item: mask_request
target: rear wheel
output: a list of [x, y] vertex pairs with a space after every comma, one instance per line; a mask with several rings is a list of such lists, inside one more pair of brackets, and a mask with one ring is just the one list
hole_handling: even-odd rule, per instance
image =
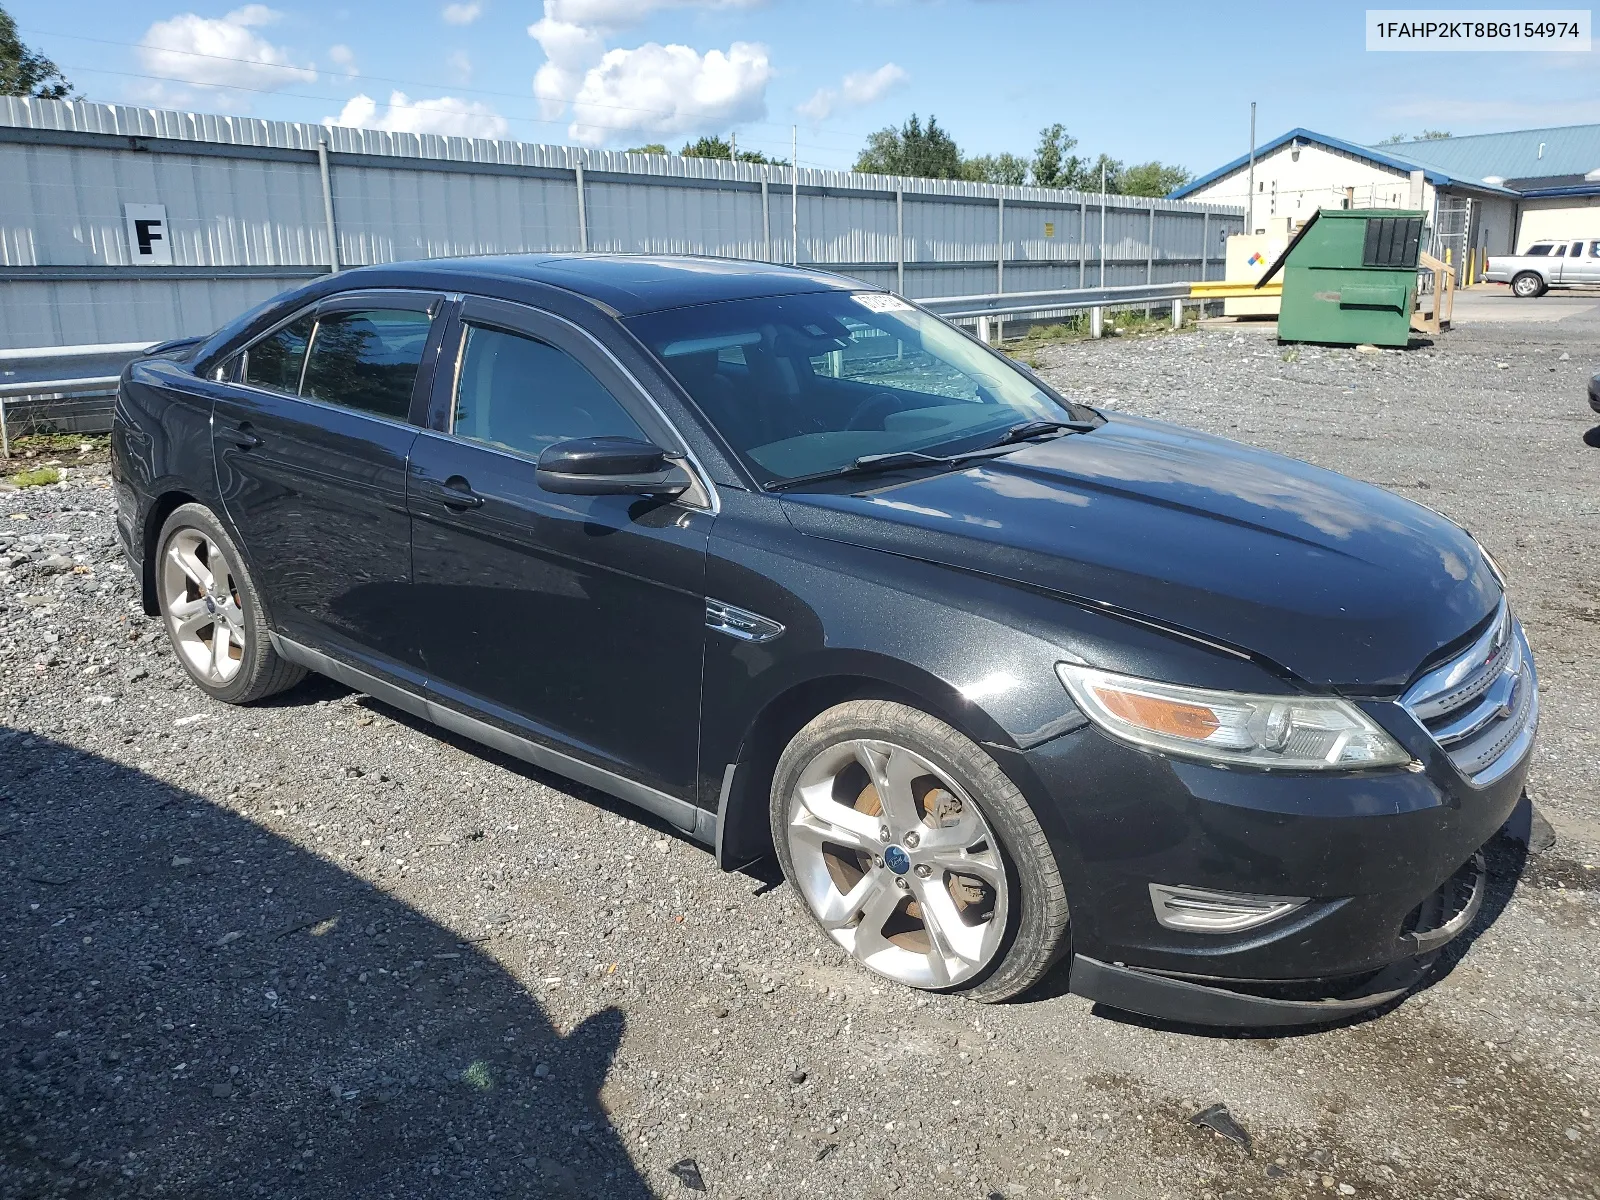
[[961, 991], [981, 1001], [1003, 1001], [1037, 982], [1067, 944], [1068, 911], [1057, 863], [1027, 802], [989, 755], [950, 726], [919, 710], [887, 701], [853, 701], [826, 711], [797, 733], [780, 759], [771, 789], [774, 842], [785, 873], [824, 932], [866, 968], [909, 987]]
[[192, 502], [178, 507], [167, 519], [159, 537], [155, 571], [160, 607], [175, 654], [194, 682], [211, 697], [227, 703], [245, 704], [287, 689], [302, 680], [306, 670], [281, 658], [272, 647], [253, 580], [230, 536], [209, 509]]
[[1535, 272], [1529, 271], [1517, 274], [1513, 279], [1511, 286], [1513, 294], [1520, 298], [1535, 298], [1542, 295], [1547, 290], [1547, 286], [1541, 276]]

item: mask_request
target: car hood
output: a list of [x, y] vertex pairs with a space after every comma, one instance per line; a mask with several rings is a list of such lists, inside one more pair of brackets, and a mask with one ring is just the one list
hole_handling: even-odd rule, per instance
[[856, 494], [786, 492], [783, 504], [791, 522], [804, 533], [1009, 579], [1186, 631], [1267, 658], [1311, 685], [1377, 692], [1400, 688], [1432, 653], [1466, 633], [1498, 605], [1501, 589], [1468, 533], [1433, 511], [1367, 484], [1289, 458], [1164, 423], [1119, 415], [1088, 434], [1059, 437], [962, 469], [897, 484], [868, 479]]

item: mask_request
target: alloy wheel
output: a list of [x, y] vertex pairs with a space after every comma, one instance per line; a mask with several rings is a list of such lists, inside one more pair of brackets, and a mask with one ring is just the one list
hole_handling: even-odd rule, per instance
[[834, 940], [867, 968], [901, 983], [924, 989], [961, 985], [988, 967], [1001, 947], [1009, 910], [1009, 886], [999, 844], [978, 806], [948, 774], [914, 751], [889, 741], [860, 739], [837, 742], [818, 753], [801, 772], [788, 800], [785, 830], [796, 882], [816, 918]]
[[226, 685], [238, 674], [243, 662], [245, 645], [244, 620], [238, 585], [225, 556], [214, 540], [196, 528], [180, 528], [168, 539], [161, 565], [161, 586], [173, 644], [193, 674], [215, 685]]

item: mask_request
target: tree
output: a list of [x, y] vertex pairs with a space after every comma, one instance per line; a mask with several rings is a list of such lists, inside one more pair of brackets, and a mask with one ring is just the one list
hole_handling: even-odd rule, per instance
[[1027, 160], [1011, 153], [1002, 153], [998, 155], [983, 155], [964, 159], [962, 163], [962, 177], [971, 181], [1005, 185], [1021, 186], [1027, 182], [1029, 164]]
[[[731, 144], [717, 135], [699, 137], [695, 142], [685, 144], [680, 153], [685, 157], [733, 159], [733, 150]], [[753, 163], [763, 163], [776, 162], [760, 152], [748, 151], [739, 151], [737, 157], [739, 161]], [[664, 146], [659, 152], [666, 153]]]
[[627, 153], [666, 155], [670, 153], [664, 143], [656, 142], [628, 148]]
[[1121, 192], [1130, 195], [1153, 197], [1163, 197], [1188, 183], [1192, 177], [1190, 172], [1181, 166], [1161, 164], [1158, 160], [1126, 167], [1122, 172], [1119, 183]]
[[1380, 146], [1393, 146], [1400, 145], [1408, 141], [1415, 142], [1425, 141], [1442, 140], [1452, 137], [1451, 133], [1447, 131], [1425, 129], [1418, 135], [1408, 135], [1404, 133], [1397, 133], [1383, 139], [1376, 144]]
[[931, 178], [954, 179], [964, 178], [961, 154], [953, 138], [937, 124], [936, 117], [931, 116], [925, 128], [916, 114], [912, 114], [901, 128], [887, 127], [868, 136], [867, 143], [858, 156], [854, 169], [860, 172]]
[[1033, 184], [1037, 187], [1086, 188], [1085, 173], [1087, 165], [1086, 160], [1070, 153], [1077, 145], [1077, 140], [1068, 134], [1064, 125], [1056, 123], [1041, 130], [1039, 144], [1032, 161]]
[[72, 86], [52, 61], [30, 49], [20, 40], [14, 20], [4, 9], [0, 7], [0, 95], [25, 96], [62, 100], [71, 98]]

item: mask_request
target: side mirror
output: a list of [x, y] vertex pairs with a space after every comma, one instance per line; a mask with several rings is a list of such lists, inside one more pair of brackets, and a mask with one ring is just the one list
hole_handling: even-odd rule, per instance
[[536, 483], [547, 492], [577, 495], [615, 495], [676, 496], [689, 489], [693, 479], [682, 465], [671, 460], [663, 449], [651, 443], [628, 437], [603, 436], [567, 440], [550, 446], [538, 457]]

